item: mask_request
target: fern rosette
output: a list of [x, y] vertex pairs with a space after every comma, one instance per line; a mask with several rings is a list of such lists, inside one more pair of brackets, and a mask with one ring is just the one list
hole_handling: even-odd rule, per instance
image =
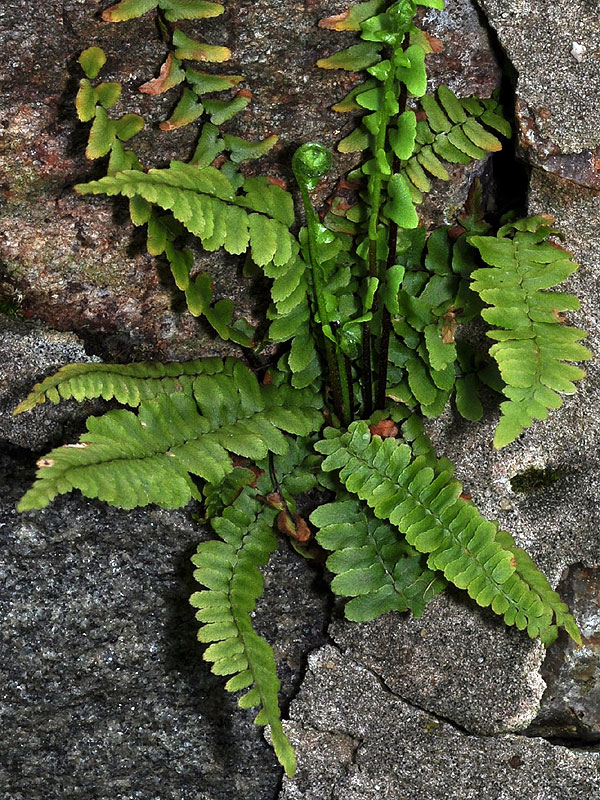
[[[77, 186], [78, 193], [127, 198], [132, 224], [145, 227], [148, 253], [164, 259], [191, 315], [204, 318], [220, 338], [246, 349], [246, 358], [199, 358], [186, 363], [72, 364], [41, 381], [14, 412], [19, 414], [43, 403], [100, 398], [129, 406], [90, 418], [80, 441], [56, 448], [38, 462], [36, 481], [18, 505], [20, 512], [43, 508], [57, 496], [74, 490], [124, 509], [154, 504], [173, 509], [197, 501], [216, 538], [201, 543], [192, 559], [200, 589], [192, 595], [205, 659], [217, 675], [227, 676], [226, 691], [243, 691], [240, 708], [258, 708], [255, 724], [269, 726], [275, 753], [289, 776], [295, 772], [295, 756], [282, 727], [274, 651], [253, 629], [252, 616], [263, 588], [261, 569], [278, 545], [277, 530], [304, 556], [327, 560], [333, 592], [347, 599], [346, 618], [364, 622], [389, 612], [411, 612], [416, 618], [449, 582], [515, 627], [550, 645], [561, 627], [580, 643], [574, 618], [526, 553], [464, 497], [449, 460], [437, 458], [423, 427], [423, 417], [438, 417], [453, 396], [458, 413], [474, 422], [484, 415], [478, 389], [483, 382], [506, 396], [494, 444], [500, 448], [558, 405], [584, 372], [568, 362], [589, 358], [580, 330], [563, 325], [562, 312], [579, 308], [572, 295], [549, 291], [576, 270], [568, 254], [548, 239], [556, 233], [545, 216], [510, 222], [495, 231], [485, 217], [481, 186], [474, 185], [457, 223], [427, 232], [417, 210], [436, 180], [449, 181], [452, 171], [497, 152], [511, 132], [496, 98], [459, 98], [445, 86], [428, 95], [425, 62], [431, 46], [415, 22], [418, 5], [443, 9], [443, 0], [367, 0], [319, 23], [326, 29], [357, 32], [360, 42], [317, 62], [325, 69], [366, 70], [365, 80], [332, 107], [339, 113], [362, 112], [356, 128], [338, 144], [342, 153], [364, 153], [364, 161], [342, 182], [325, 216], [312, 206], [312, 195], [333, 165], [330, 151], [316, 142], [300, 145], [292, 162], [305, 214], [298, 220], [292, 195], [276, 179], [244, 174], [244, 162], [266, 155], [277, 143], [277, 135], [254, 142], [223, 132], [221, 126], [248, 107], [252, 94], [238, 87], [244, 76], [200, 71], [189, 64], [221, 64], [231, 57], [227, 47], [198, 40], [179, 24], [221, 15], [225, 6], [203, 0], [122, 0], [102, 13], [105, 21], [122, 22], [153, 11], [168, 53], [158, 75], [139, 88], [147, 96], [182, 91], [162, 131], [198, 123], [198, 141], [191, 160], [145, 170], [125, 144], [145, 126], [139, 115], [110, 116], [121, 95], [121, 84], [96, 81], [107, 58], [99, 47], [87, 48], [79, 58], [84, 74], [75, 103], [79, 120], [91, 123], [87, 158], [108, 158], [106, 176]], [[269, 285], [268, 334], [236, 313], [230, 297], [215, 298], [212, 277], [196, 264], [190, 237], [205, 252], [245, 257], [244, 274], [264, 278]], [[491, 327], [491, 361], [465, 340], [459, 326], [481, 316]], [[312, 530], [299, 511], [309, 505]]]

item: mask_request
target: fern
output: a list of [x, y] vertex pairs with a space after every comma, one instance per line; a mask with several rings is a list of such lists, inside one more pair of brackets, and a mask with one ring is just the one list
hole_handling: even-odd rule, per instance
[[53, 403], [59, 403], [61, 399], [73, 398], [80, 402], [87, 399], [102, 398], [106, 400], [115, 399], [121, 404], [136, 407], [144, 400], [175, 393], [193, 394], [194, 379], [199, 375], [221, 373], [232, 376], [235, 363], [234, 359], [205, 358], [187, 362], [173, 362], [165, 364], [156, 362], [140, 362], [128, 364], [88, 363], [66, 365], [53, 375], [36, 384], [30, 394], [13, 410], [15, 415], [29, 410], [49, 400]]
[[293, 211], [284, 191], [275, 186], [261, 185], [259, 190], [253, 183], [244, 196], [237, 196], [234, 187], [223, 172], [213, 167], [196, 167], [180, 162], [172, 162], [168, 169], [152, 169], [147, 173], [129, 170], [75, 187], [79, 193], [136, 196], [171, 212], [174, 218], [211, 250], [223, 247], [231, 254], [242, 254], [250, 246], [253, 260], [259, 267], [271, 263], [283, 267], [297, 251], [297, 242], [287, 228], [293, 221]]
[[392, 526], [373, 517], [353, 498], [341, 495], [334, 502], [320, 506], [311, 516], [311, 522], [320, 530], [316, 537], [321, 547], [335, 552], [327, 558], [326, 566], [335, 576], [330, 587], [335, 594], [354, 598], [345, 605], [345, 616], [352, 621], [368, 621], [390, 611], [411, 611], [416, 618], [421, 616], [427, 603], [446, 586], [442, 577], [423, 567], [420, 554], [405, 541], [401, 541]]
[[[563, 613], [546, 596], [535, 591], [525, 581], [527, 570], [517, 573], [514, 553], [504, 548], [497, 538], [497, 525], [484, 519], [472, 504], [461, 498], [462, 485], [453, 478], [446, 462], [427, 467], [424, 456], [414, 458], [410, 447], [395, 440], [372, 436], [366, 422], [353, 422], [346, 433], [330, 428], [325, 431], [326, 438], [316, 445], [317, 450], [327, 456], [321, 467], [325, 472], [336, 470], [346, 489], [368, 504], [377, 518], [389, 520], [418, 552], [428, 553], [428, 568], [442, 571], [445, 579], [467, 592], [481, 607], [489, 607], [503, 617], [506, 624], [513, 625], [548, 644], [556, 638], [558, 624], [565, 624]], [[350, 586], [356, 577], [356, 588], [359, 593], [361, 575], [349, 577]], [[575, 625], [570, 618], [566, 626], [574, 634]]]
[[253, 629], [251, 617], [257, 599], [262, 593], [262, 577], [257, 567], [267, 562], [278, 542], [271, 529], [276, 512], [258, 501], [256, 490], [246, 487], [222, 514], [211, 519], [211, 525], [222, 541], [201, 542], [192, 560], [196, 567], [193, 577], [207, 589], [193, 594], [189, 601], [198, 610], [196, 617], [202, 624], [197, 637], [202, 643], [211, 643], [204, 653], [204, 659], [212, 663], [212, 672], [218, 675], [232, 675], [224, 686], [230, 692], [253, 687], [237, 701], [241, 708], [261, 707], [254, 723], [270, 726], [271, 739], [277, 756], [289, 775], [295, 772], [295, 756], [281, 725], [277, 694], [279, 689], [272, 649]]
[[577, 342], [587, 335], [584, 331], [563, 325], [559, 312], [577, 310], [580, 302], [570, 294], [543, 291], [562, 282], [577, 269], [567, 253], [546, 240], [555, 231], [550, 227], [551, 219], [539, 217], [507, 224], [499, 232], [498, 237], [471, 236], [468, 241], [478, 249], [488, 267], [474, 271], [472, 289], [490, 306], [480, 313], [489, 324], [502, 326], [488, 332], [488, 336], [497, 342], [489, 351], [497, 362], [506, 387], [502, 390], [509, 401], [501, 404], [502, 416], [494, 438], [495, 447], [500, 448], [512, 442], [536, 419], [546, 419], [549, 409], [556, 409], [563, 403], [559, 393], [575, 393], [574, 381], [584, 377], [584, 371], [564, 361], [580, 361], [591, 357], [590, 351]]
[[[525, 552], [466, 500], [448, 459], [438, 459], [424, 430], [423, 417], [438, 417], [451, 397], [465, 419], [481, 419], [480, 382], [506, 395], [494, 444], [502, 446], [560, 402], [583, 372], [566, 362], [588, 358], [580, 330], [565, 327], [560, 312], [579, 308], [572, 295], [546, 292], [575, 271], [569, 255], [546, 240], [555, 233], [543, 216], [504, 224], [497, 232], [485, 218], [481, 188], [476, 183], [456, 224], [426, 232], [416, 211], [433, 179], [448, 180], [450, 164], [465, 164], [499, 150], [510, 130], [495, 99], [460, 98], [444, 87], [428, 96], [425, 60], [430, 44], [415, 24], [415, 0], [368, 0], [320, 23], [325, 29], [359, 32], [361, 41], [319, 62], [324, 69], [367, 70], [368, 78], [333, 107], [337, 112], [364, 111], [358, 127], [339, 144], [343, 152], [366, 151], [364, 162], [342, 181], [326, 215], [317, 214], [310, 196], [333, 167], [332, 153], [317, 143], [302, 144], [291, 159], [306, 218], [297, 221], [292, 195], [270, 178], [244, 175], [242, 165], [269, 152], [278, 142], [275, 134], [253, 143], [219, 128], [249, 105], [251, 93], [239, 88], [244, 76], [200, 71], [198, 63], [221, 64], [232, 55], [226, 47], [193, 39], [179, 23], [221, 15], [224, 6], [204, 0], [123, 0], [102, 13], [105, 21], [120, 22], [154, 11], [168, 53], [158, 75], [139, 88], [147, 96], [182, 91], [162, 131], [198, 124], [198, 141], [190, 161], [146, 171], [126, 144], [145, 126], [139, 115], [111, 116], [121, 94], [120, 83], [97, 81], [107, 57], [95, 46], [80, 54], [83, 77], [75, 103], [80, 121], [91, 123], [87, 158], [107, 158], [105, 177], [77, 186], [78, 193], [128, 197], [132, 224], [145, 227], [148, 253], [164, 258], [192, 316], [204, 318], [222, 339], [246, 347], [262, 381], [237, 358], [206, 358], [179, 364], [74, 364], [41, 381], [14, 412], [21, 413], [49, 400], [105, 398], [132, 407], [90, 418], [79, 442], [54, 449], [38, 462], [37, 480], [18, 505], [21, 511], [42, 508], [57, 496], [75, 490], [125, 509], [152, 503], [174, 509], [196, 499], [219, 539], [201, 543], [193, 560], [202, 589], [191, 596], [213, 673], [228, 676], [227, 691], [249, 690], [239, 701], [241, 708], [260, 707], [255, 723], [269, 726], [276, 754], [288, 774], [295, 772], [294, 754], [282, 728], [277, 698], [279, 688], [272, 648], [252, 630], [252, 614], [263, 587], [259, 569], [277, 546], [275, 527], [302, 556], [327, 560], [334, 592], [346, 599], [346, 617], [366, 621], [395, 610], [421, 616], [427, 603], [451, 582], [520, 630], [549, 644], [562, 626], [576, 643], [580, 634], [567, 608]], [[195, 264], [192, 236], [205, 251], [245, 255], [244, 274], [269, 280], [268, 333], [235, 316], [232, 299], [214, 297], [212, 277]], [[491, 362], [459, 336], [460, 325], [481, 316], [492, 326]], [[307, 491], [322, 503], [310, 516], [317, 537], [301, 514]], [[442, 0], [424, 0], [419, 5], [442, 9]]]
[[284, 433], [305, 436], [320, 427], [322, 416], [315, 406], [319, 404], [310, 392], [259, 385], [255, 377], [239, 362], [231, 375], [198, 376], [193, 383], [193, 397], [182, 394], [164, 395], [140, 403], [138, 414], [124, 410], [111, 411], [99, 418], [91, 417], [87, 423], [88, 433], [82, 435], [79, 443], [56, 448], [38, 463], [37, 480], [18, 505], [21, 511], [42, 508], [58, 495], [78, 489], [87, 497], [95, 497], [122, 508], [130, 508], [155, 503], [165, 508], [177, 508], [187, 504], [191, 498], [202, 499], [191, 475], [197, 476], [211, 483], [218, 483], [234, 468], [229, 453], [260, 460], [269, 452], [286, 453], [288, 445]]

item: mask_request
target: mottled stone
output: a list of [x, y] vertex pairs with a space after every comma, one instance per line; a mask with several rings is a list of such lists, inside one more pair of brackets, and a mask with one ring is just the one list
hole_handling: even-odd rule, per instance
[[599, 167], [600, 151], [600, 113], [597, 96], [600, 79], [600, 20], [597, 0], [576, 0], [567, 4], [551, 3], [539, 0], [481, 0], [480, 4], [517, 74], [516, 94], [517, 98], [516, 112], [521, 146], [528, 159], [548, 170], [587, 186], [600, 187]]
[[350, 654], [342, 654], [334, 647], [326, 646], [310, 656], [308, 673], [298, 698], [293, 702], [286, 730], [298, 748], [299, 768], [295, 780], [285, 779], [278, 800], [376, 800], [383, 798], [409, 798], [413, 800], [548, 800], [590, 800], [600, 792], [600, 756], [595, 752], [578, 752], [537, 739], [513, 735], [494, 737], [471, 736], [442, 720], [399, 698], [369, 670], [353, 661]]
[[[44, 511], [17, 516], [14, 505], [33, 477], [33, 463], [3, 454], [0, 459], [2, 553], [0, 559], [0, 667], [2, 738], [0, 745], [0, 796], [5, 800], [40, 800], [65, 796], [95, 800], [117, 797], [123, 800], [229, 800], [239, 797], [255, 800], [275, 798], [281, 772], [272, 751], [253, 722], [254, 713], [237, 709], [236, 698], [223, 692], [223, 679], [211, 674], [196, 640], [197, 623], [187, 599], [194, 589], [190, 559], [198, 541], [207, 538], [208, 532], [193, 522], [187, 510], [169, 512], [154, 508], [125, 512], [76, 497], [62, 498]], [[282, 702], [286, 702], [297, 688], [306, 650], [323, 642], [326, 603], [307, 564], [283, 542], [265, 573], [265, 594], [256, 612], [256, 627], [274, 644], [283, 685]]]
[[96, 407], [90, 402], [79, 404], [72, 400], [56, 405], [48, 402], [23, 415], [12, 417], [12, 411], [29, 393], [35, 384], [67, 363], [93, 361], [86, 353], [81, 341], [73, 333], [64, 333], [48, 330], [39, 325], [10, 320], [0, 315], [0, 439], [14, 445], [36, 451], [59, 443], [83, 426], [83, 421]]
[[600, 568], [574, 567], [561, 585], [562, 594], [577, 615], [582, 636], [582, 647], [576, 648], [564, 637], [550, 650], [542, 669], [542, 674], [547, 684], [547, 688], [542, 700], [540, 711], [528, 732], [569, 740], [594, 743], [600, 742]]
[[373, 622], [358, 624], [339, 621], [330, 626], [330, 635], [337, 646], [354, 660], [378, 676], [391, 691], [408, 702], [455, 723], [469, 732], [485, 735], [525, 729], [536, 716], [545, 686], [538, 671], [545, 653], [543, 646], [514, 629], [509, 629], [491, 611], [483, 611], [458, 591], [449, 590], [429, 604], [422, 618], [416, 620], [407, 615], [389, 614]]

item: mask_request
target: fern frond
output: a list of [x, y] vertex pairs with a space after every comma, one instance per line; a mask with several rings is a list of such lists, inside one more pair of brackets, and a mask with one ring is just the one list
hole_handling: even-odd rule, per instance
[[[445, 164], [466, 164], [484, 157], [487, 153], [500, 151], [502, 145], [492, 130], [510, 138], [510, 124], [503, 117], [501, 108], [495, 99], [480, 100], [473, 98], [459, 99], [445, 85], [438, 88], [437, 98], [426, 95], [421, 98], [421, 105], [427, 116], [426, 120], [419, 121], [410, 135], [402, 129], [400, 118], [396, 133], [390, 132], [390, 142], [399, 159], [407, 159], [403, 169], [413, 186], [413, 192], [418, 203], [421, 193], [430, 191], [431, 186], [429, 176], [448, 181], [450, 177]], [[413, 145], [412, 154], [407, 155], [407, 140]], [[406, 114], [414, 117], [413, 111]]]
[[324, 471], [339, 470], [339, 477], [346, 489], [367, 503], [377, 518], [386, 519], [406, 536], [408, 543], [421, 553], [428, 553], [428, 569], [441, 571], [449, 582], [466, 591], [482, 607], [490, 606], [495, 613], [503, 616], [505, 622], [549, 642], [554, 638], [556, 625], [566, 623], [548, 599], [535, 591], [526, 579], [528, 570], [519, 576], [514, 553], [504, 548], [498, 538], [497, 524], [483, 518], [473, 504], [461, 499], [462, 485], [454, 479], [446, 461], [430, 466], [422, 456], [414, 457], [410, 447], [392, 438], [383, 440], [378, 436], [372, 436], [366, 422], [359, 421], [351, 424], [346, 434], [330, 428], [325, 431], [326, 438], [316, 444], [317, 451], [327, 456], [322, 465]]
[[568, 252], [546, 240], [554, 232], [548, 225], [548, 219], [520, 220], [501, 230], [499, 236], [469, 236], [468, 241], [480, 251], [481, 259], [490, 266], [473, 272], [471, 288], [490, 306], [480, 313], [488, 323], [499, 326], [486, 334], [497, 342], [490, 349], [490, 354], [496, 360], [506, 386], [503, 391], [508, 401], [501, 404], [502, 416], [495, 434], [494, 447], [500, 448], [515, 440], [536, 419], [546, 419], [549, 409], [559, 408], [563, 402], [559, 393], [572, 394], [577, 390], [573, 382], [585, 376], [584, 370], [564, 362], [591, 359], [591, 352], [577, 341], [588, 335], [584, 331], [561, 324], [563, 319], [559, 312], [577, 310], [579, 301], [570, 294], [543, 291], [562, 282], [577, 269]]
[[190, 602], [197, 610], [196, 618], [203, 624], [198, 633], [200, 642], [210, 643], [204, 653], [204, 659], [212, 663], [211, 671], [218, 675], [230, 675], [225, 687], [230, 692], [249, 689], [237, 702], [241, 708], [260, 707], [254, 724], [269, 725], [275, 753], [289, 776], [294, 775], [296, 764], [293, 750], [283, 731], [278, 703], [279, 684], [272, 648], [253, 630], [251, 618], [256, 599], [262, 594], [263, 580], [258, 567], [266, 563], [278, 544], [271, 528], [277, 512], [257, 500], [256, 491], [246, 486], [222, 515], [211, 520], [211, 525], [222, 541], [201, 542], [192, 560], [196, 568], [194, 578], [207, 589], [192, 594]]
[[327, 568], [336, 575], [331, 584], [332, 592], [352, 599], [345, 606], [345, 616], [352, 621], [367, 621], [393, 610], [403, 612], [410, 609], [415, 617], [421, 616], [427, 603], [444, 588], [445, 582], [441, 576], [423, 567], [421, 554], [399, 537], [397, 532], [389, 523], [380, 521], [349, 494], [344, 493], [335, 502], [323, 505], [312, 513], [310, 519], [320, 530], [316, 538], [320, 545], [333, 553], [326, 562]]
[[320, 428], [323, 416], [316, 408], [319, 404], [312, 392], [295, 390], [289, 387], [260, 386], [254, 376], [239, 362], [234, 365], [232, 376], [218, 374], [197, 376], [193, 385], [193, 397], [183, 394], [164, 395], [140, 403], [138, 414], [124, 410], [111, 411], [101, 417], [90, 417], [87, 422], [88, 431], [77, 444], [57, 448], [39, 461], [36, 481], [18, 505], [21, 511], [44, 507], [58, 495], [78, 489], [87, 497], [98, 498], [118, 507], [131, 508], [155, 503], [166, 508], [182, 507], [192, 498], [202, 499], [191, 474], [211, 483], [218, 483], [234, 468], [229, 452], [253, 459], [263, 459], [268, 452], [283, 453], [287, 452], [287, 434], [304, 436]]
[[76, 190], [83, 194], [123, 195], [130, 198], [137, 196], [172, 213], [174, 218], [211, 250], [223, 247], [229, 253], [242, 254], [250, 247], [253, 260], [260, 268], [272, 262], [278, 266], [284, 266], [298, 251], [298, 243], [288, 229], [293, 221], [291, 196], [278, 187], [269, 187], [252, 184], [245, 195], [238, 196], [233, 185], [223, 171], [210, 166], [199, 166], [173, 161], [167, 169], [151, 169], [146, 173], [133, 170], [126, 170], [99, 180], [77, 185]]
[[303, 388], [310, 385], [321, 373], [321, 367], [315, 345], [314, 337], [310, 326], [311, 314], [309, 302], [311, 287], [310, 272], [304, 259], [298, 254], [285, 265], [279, 268], [274, 265], [265, 266], [264, 274], [274, 279], [271, 289], [272, 304], [267, 313], [267, 317], [270, 321], [269, 339], [274, 342], [284, 342], [291, 341], [291, 347], [286, 360], [292, 375], [291, 382], [294, 387]]
[[204, 358], [186, 362], [173, 362], [164, 364], [156, 362], [140, 362], [128, 364], [94, 363], [74, 363], [63, 366], [55, 373], [34, 386], [30, 394], [14, 409], [14, 415], [28, 411], [47, 400], [55, 404], [64, 399], [73, 398], [80, 402], [93, 398], [114, 399], [126, 406], [137, 407], [141, 402], [158, 396], [176, 393], [193, 394], [193, 381], [199, 375], [221, 373], [232, 376], [236, 359]]
[[[577, 645], [581, 645], [581, 635], [569, 611], [567, 604], [563, 602], [557, 592], [552, 589], [544, 574], [540, 572], [527, 552], [516, 546], [511, 535], [505, 531], [499, 531], [496, 538], [504, 548], [512, 553], [516, 563], [515, 573], [527, 583], [543, 604], [554, 612], [556, 625], [548, 629], [547, 637], [545, 643], [549, 644], [558, 634], [558, 628], [562, 626]], [[535, 626], [532, 622], [531, 636], [539, 635], [535, 630]], [[548, 622], [552, 623], [551, 614]]]
[[114, 22], [122, 22], [138, 17], [159, 6], [164, 12], [167, 20], [172, 21], [191, 19], [200, 19], [218, 16], [224, 12], [224, 8], [221, 4], [204, 0], [123, 0], [102, 12], [103, 21]]
[[461, 323], [471, 320], [480, 311], [481, 303], [477, 295], [470, 291], [469, 276], [478, 265], [477, 251], [467, 243], [465, 233], [453, 242], [449, 235], [449, 228], [444, 226], [435, 230], [426, 241], [424, 228], [404, 233], [399, 245], [398, 269], [405, 269], [400, 278], [383, 297], [392, 319], [393, 331], [388, 354], [390, 363], [388, 396], [414, 407], [419, 406], [424, 416], [437, 417], [454, 390], [460, 393], [459, 411], [471, 419], [480, 419], [481, 413], [475, 411], [477, 404], [464, 404], [465, 374], [469, 374], [468, 382], [476, 397], [478, 380], [474, 369], [465, 370], [468, 360], [464, 346], [459, 354], [455, 340], [455, 328]]

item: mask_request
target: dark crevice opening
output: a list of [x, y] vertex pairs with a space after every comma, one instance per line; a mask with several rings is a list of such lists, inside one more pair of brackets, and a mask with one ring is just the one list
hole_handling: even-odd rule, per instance
[[513, 132], [512, 140], [503, 140], [502, 150], [494, 154], [490, 161], [490, 167], [483, 179], [487, 182], [488, 209], [491, 223], [498, 223], [503, 215], [509, 212], [515, 212], [518, 217], [527, 216], [528, 195], [531, 171], [531, 167], [519, 158], [517, 136], [518, 126], [515, 114], [517, 73], [500, 42], [497, 34], [479, 4], [473, 0], [473, 4], [477, 12], [480, 23], [487, 33], [491, 50], [501, 70], [501, 80], [499, 88], [499, 99], [502, 106], [504, 115], [510, 124]]

